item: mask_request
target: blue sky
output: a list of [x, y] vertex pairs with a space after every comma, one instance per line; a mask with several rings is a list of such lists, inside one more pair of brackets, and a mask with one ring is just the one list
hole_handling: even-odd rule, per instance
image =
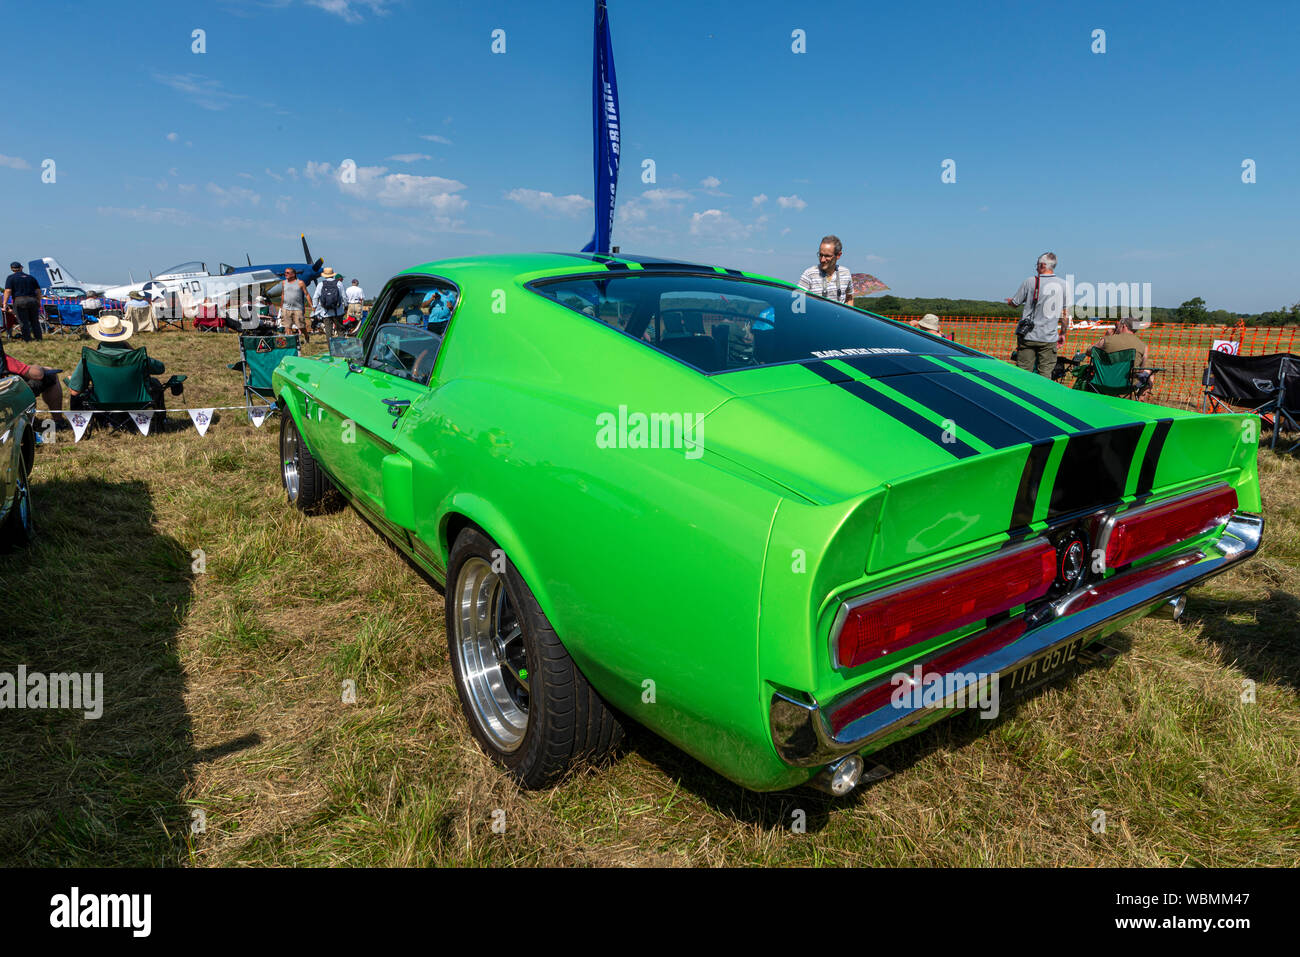
[[[1298, 7], [1290, 3], [903, 4], [609, 0], [624, 130], [616, 242], [626, 251], [695, 259], [796, 278], [827, 231], [843, 238], [845, 266], [878, 275], [898, 294], [1003, 299], [1029, 274], [1037, 254], [1050, 248], [1079, 282], [1151, 282], [1154, 304], [1170, 306], [1199, 294], [1213, 307], [1254, 312], [1300, 301], [1300, 274], [1294, 266], [1300, 193]], [[0, 144], [1, 259], [54, 255], [81, 279], [116, 282], [189, 259], [260, 262], [299, 258], [298, 231], [306, 231], [314, 253], [375, 292], [388, 275], [419, 262], [455, 255], [580, 247], [591, 236], [591, 18], [589, 1], [468, 3], [233, 0], [200, 4], [143, 1], [124, 6], [51, 2], [8, 9], [0, 77], [11, 100]], [[345, 158], [359, 166], [356, 185], [338, 181]], [[492, 30], [505, 30], [506, 53], [491, 53]], [[956, 161], [956, 183], [940, 182], [944, 159]], [[642, 160], [655, 160], [656, 183], [642, 183]], [[1256, 183], [1241, 182], [1245, 158], [1256, 161]], [[1094, 29], [1105, 29], [1106, 53], [1092, 53]], [[791, 51], [795, 29], [806, 31], [806, 53]], [[45, 159], [55, 160], [55, 183], [40, 182]], [[206, 53], [191, 52], [195, 29], [205, 30]]]

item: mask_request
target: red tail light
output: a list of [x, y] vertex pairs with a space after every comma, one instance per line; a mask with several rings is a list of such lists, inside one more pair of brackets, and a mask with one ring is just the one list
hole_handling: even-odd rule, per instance
[[1040, 542], [908, 585], [893, 589], [849, 608], [836, 638], [837, 659], [841, 667], [852, 667], [866, 663], [958, 628], [995, 615], [1045, 595], [1056, 576], [1056, 552], [1049, 543]]
[[1223, 485], [1158, 505], [1118, 515], [1107, 539], [1105, 559], [1108, 567], [1119, 568], [1181, 542], [1205, 533], [1225, 523], [1237, 508], [1238, 498], [1235, 489]]

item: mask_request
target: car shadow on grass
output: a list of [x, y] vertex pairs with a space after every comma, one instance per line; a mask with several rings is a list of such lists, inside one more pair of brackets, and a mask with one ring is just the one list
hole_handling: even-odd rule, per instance
[[630, 728], [627, 750], [633, 751], [717, 812], [766, 829], [791, 830], [797, 820], [806, 833], [816, 833], [828, 824], [831, 813], [871, 801], [872, 790], [884, 781], [919, 764], [935, 752], [957, 750], [972, 744], [1015, 715], [1025, 703], [1054, 687], [1069, 695], [1079, 678], [1092, 670], [1109, 668], [1112, 659], [1127, 652], [1133, 644], [1122, 630], [1089, 647], [1083, 659], [1052, 680], [1000, 700], [997, 718], [985, 719], [975, 710], [955, 712], [931, 726], [866, 758], [868, 778], [872, 777], [873, 763], [883, 775], [874, 780], [867, 780], [846, 798], [835, 798], [810, 786], [775, 792], [755, 793], [731, 782], [641, 726], [625, 721]]
[[140, 481], [113, 482], [95, 479], [41, 481], [39, 462], [32, 486], [38, 538], [27, 550], [0, 557], [0, 601], [6, 621], [0, 636], [0, 670], [16, 677], [20, 665], [32, 674], [102, 674], [97, 718], [83, 695], [80, 708], [0, 710], [0, 866], [148, 866], [181, 864], [186, 860], [190, 813], [180, 799], [195, 759], [176, 637], [189, 609], [194, 583], [189, 549], [155, 529], [149, 485]]
[[1220, 644], [1224, 650], [1224, 660], [1255, 681], [1284, 683], [1300, 690], [1300, 600], [1290, 593], [1270, 587], [1268, 598], [1262, 601], [1254, 599], [1219, 599], [1197, 595], [1190, 600], [1183, 622], [1188, 626], [1201, 625], [1200, 639]]

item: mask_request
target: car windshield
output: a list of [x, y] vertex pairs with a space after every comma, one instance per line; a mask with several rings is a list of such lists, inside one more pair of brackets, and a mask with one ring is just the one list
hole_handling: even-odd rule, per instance
[[602, 322], [705, 373], [710, 374], [784, 363], [876, 354], [966, 355], [968, 351], [936, 337], [788, 287], [740, 278], [646, 273], [605, 278], [572, 278], [532, 283], [531, 290], [575, 311]]

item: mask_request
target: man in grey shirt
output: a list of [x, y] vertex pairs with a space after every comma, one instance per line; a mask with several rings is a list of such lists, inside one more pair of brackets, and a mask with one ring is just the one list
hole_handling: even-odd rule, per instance
[[1016, 327], [1017, 343], [1015, 359], [1019, 367], [1049, 378], [1056, 363], [1058, 345], [1063, 344], [1065, 333], [1071, 328], [1066, 283], [1053, 273], [1058, 258], [1049, 251], [1038, 257], [1036, 274], [1023, 282], [1014, 296], [1005, 301], [1011, 305], [1024, 305], [1022, 317]]

